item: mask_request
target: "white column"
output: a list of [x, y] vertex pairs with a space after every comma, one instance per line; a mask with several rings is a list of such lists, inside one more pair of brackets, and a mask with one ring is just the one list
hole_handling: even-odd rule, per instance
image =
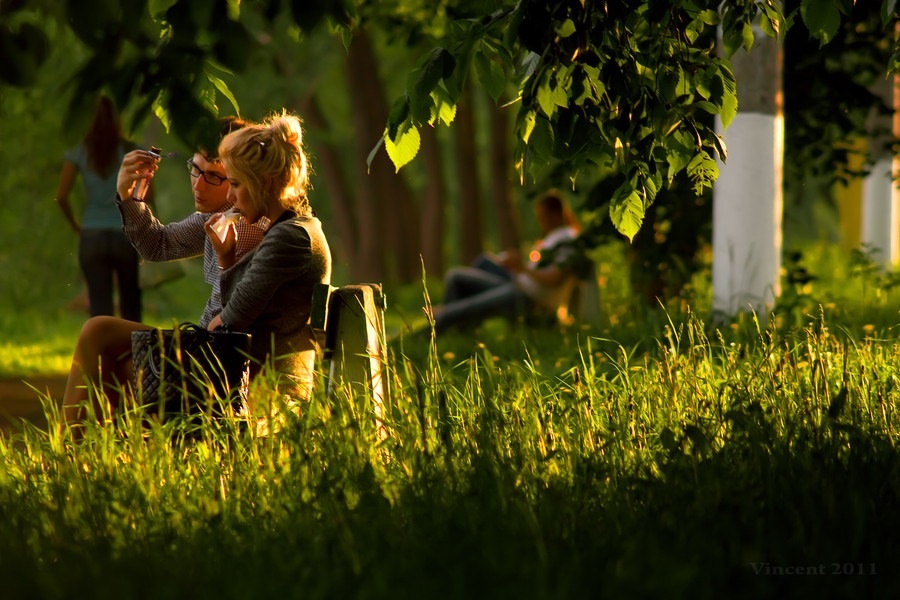
[[898, 246], [898, 233], [900, 233], [900, 211], [898, 211], [898, 199], [897, 187], [892, 182], [893, 160], [889, 157], [884, 157], [877, 161], [863, 182], [863, 194], [862, 209], [863, 213], [861, 239], [864, 248], [872, 252], [872, 259], [886, 267], [894, 265], [900, 257], [900, 246]]
[[746, 310], [755, 311], [763, 323], [780, 292], [783, 198], [782, 191], [783, 127], [781, 92], [781, 44], [755, 27], [756, 40], [750, 55], [741, 49], [730, 59], [737, 83], [739, 112], [724, 133], [720, 122], [716, 122], [718, 131], [724, 137], [728, 153], [727, 162], [719, 164], [720, 174], [714, 186], [713, 223], [713, 310], [717, 315], [729, 317]]
[[900, 129], [900, 117], [896, 112], [900, 105], [900, 96], [897, 92], [897, 76], [890, 79], [879, 80], [871, 89], [888, 106], [893, 106], [895, 110], [893, 121], [890, 117], [874, 112], [869, 117], [867, 124], [870, 134], [869, 145], [874, 154], [874, 164], [862, 184], [862, 199], [861, 243], [865, 249], [872, 252], [872, 259], [886, 268], [892, 268], [900, 258], [900, 197], [895, 180], [898, 165], [897, 160], [886, 148], [890, 138], [884, 132], [893, 128], [895, 137]]
[[714, 311], [730, 316], [746, 310], [754, 310], [763, 320], [780, 292], [780, 275], [782, 238], [781, 233], [783, 206], [781, 167], [783, 151], [783, 123], [780, 116], [739, 113], [730, 125], [725, 138], [728, 150], [727, 164], [719, 164], [720, 174], [714, 188], [713, 227], [713, 259], [712, 270]]

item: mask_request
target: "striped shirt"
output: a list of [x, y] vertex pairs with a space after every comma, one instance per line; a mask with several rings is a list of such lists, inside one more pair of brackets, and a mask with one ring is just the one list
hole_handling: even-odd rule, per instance
[[[199, 321], [199, 325], [204, 328], [223, 309], [220, 287], [220, 272], [217, 255], [203, 227], [211, 214], [195, 212], [180, 221], [164, 225], [154, 216], [149, 206], [145, 203], [133, 201], [123, 201], [117, 197], [117, 202], [122, 218], [122, 229], [138, 253], [144, 260], [155, 262], [179, 260], [203, 255], [204, 280], [211, 286], [211, 293]], [[268, 226], [268, 220], [264, 218], [252, 226], [242, 219], [236, 225], [236, 260], [240, 258], [260, 243]], [[231, 208], [229, 204], [222, 208], [222, 212]]]

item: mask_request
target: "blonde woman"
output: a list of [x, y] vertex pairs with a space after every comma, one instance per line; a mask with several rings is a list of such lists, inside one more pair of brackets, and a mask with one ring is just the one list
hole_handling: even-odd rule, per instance
[[252, 334], [251, 377], [259, 373], [264, 366], [272, 365], [280, 380], [279, 388], [296, 398], [308, 398], [311, 390], [315, 356], [315, 339], [309, 323], [313, 288], [317, 283], [331, 283], [331, 254], [321, 223], [314, 215], [308, 198], [309, 168], [303, 144], [301, 121], [297, 116], [281, 113], [270, 117], [262, 123], [245, 127], [226, 136], [220, 143], [219, 152], [229, 183], [229, 198], [243, 221], [252, 224], [266, 217], [271, 223], [261, 243], [241, 258], [236, 257], [234, 229], [230, 228], [222, 241], [215, 230], [216, 223], [226, 216], [214, 215], [206, 223], [207, 234], [216, 251], [222, 273], [220, 284], [224, 309], [207, 325], [210, 330], [223, 326]]

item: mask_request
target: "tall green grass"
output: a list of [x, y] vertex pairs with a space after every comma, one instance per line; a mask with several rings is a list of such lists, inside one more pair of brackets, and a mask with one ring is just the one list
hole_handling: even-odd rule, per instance
[[319, 393], [281, 432], [261, 438], [233, 419], [208, 424], [200, 440], [180, 439], [171, 425], [143, 427], [134, 414], [119, 415], [117, 427], [89, 427], [78, 444], [51, 414], [48, 432], [30, 429], [0, 442], [0, 572], [7, 597], [61, 598], [87, 589], [92, 597], [329, 598], [610, 597], [779, 598], [789, 594], [847, 598], [894, 597], [900, 583], [893, 570], [900, 533], [897, 386], [895, 341], [849, 335], [818, 315], [804, 327], [784, 334], [773, 325], [724, 335], [695, 317], [671, 318], [660, 336], [637, 348], [582, 333], [562, 352], [519, 329], [520, 361], [496, 355], [491, 341], [481, 342], [470, 355], [452, 357], [431, 343], [415, 360], [394, 348], [390, 372], [392, 392], [379, 421], [370, 399], [342, 390], [328, 403]]
[[[402, 334], [390, 345], [390, 396], [378, 415], [371, 399], [347, 385], [328, 401], [320, 389], [277, 433], [262, 436], [237, 417], [207, 423], [198, 439], [181, 436], [174, 424], [146, 426], [135, 412], [119, 413], [114, 426], [88, 426], [77, 444], [47, 401], [48, 428], [26, 427], [0, 441], [0, 574], [4, 598], [64, 598], [84, 593], [96, 598], [422, 598], [518, 597], [707, 598], [894, 598], [900, 587], [894, 568], [900, 548], [900, 483], [896, 303], [888, 275], [872, 269], [847, 274], [841, 286], [817, 280], [792, 286], [765, 324], [751, 314], [728, 323], [709, 323], [691, 308], [704, 302], [685, 297], [657, 310], [637, 308], [622, 289], [606, 288], [607, 322], [597, 329], [532, 328], [493, 319], [474, 331], [433, 340]], [[257, 400], [270, 393], [264, 381], [253, 392]], [[859, 284], [854, 296], [839, 295]]]

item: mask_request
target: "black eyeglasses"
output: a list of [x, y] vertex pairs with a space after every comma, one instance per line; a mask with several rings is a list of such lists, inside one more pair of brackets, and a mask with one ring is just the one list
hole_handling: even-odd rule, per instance
[[199, 178], [201, 175], [207, 183], [214, 186], [218, 186], [227, 180], [227, 178], [217, 173], [202, 170], [191, 160], [189, 160], [185, 163], [190, 174], [194, 178]]

